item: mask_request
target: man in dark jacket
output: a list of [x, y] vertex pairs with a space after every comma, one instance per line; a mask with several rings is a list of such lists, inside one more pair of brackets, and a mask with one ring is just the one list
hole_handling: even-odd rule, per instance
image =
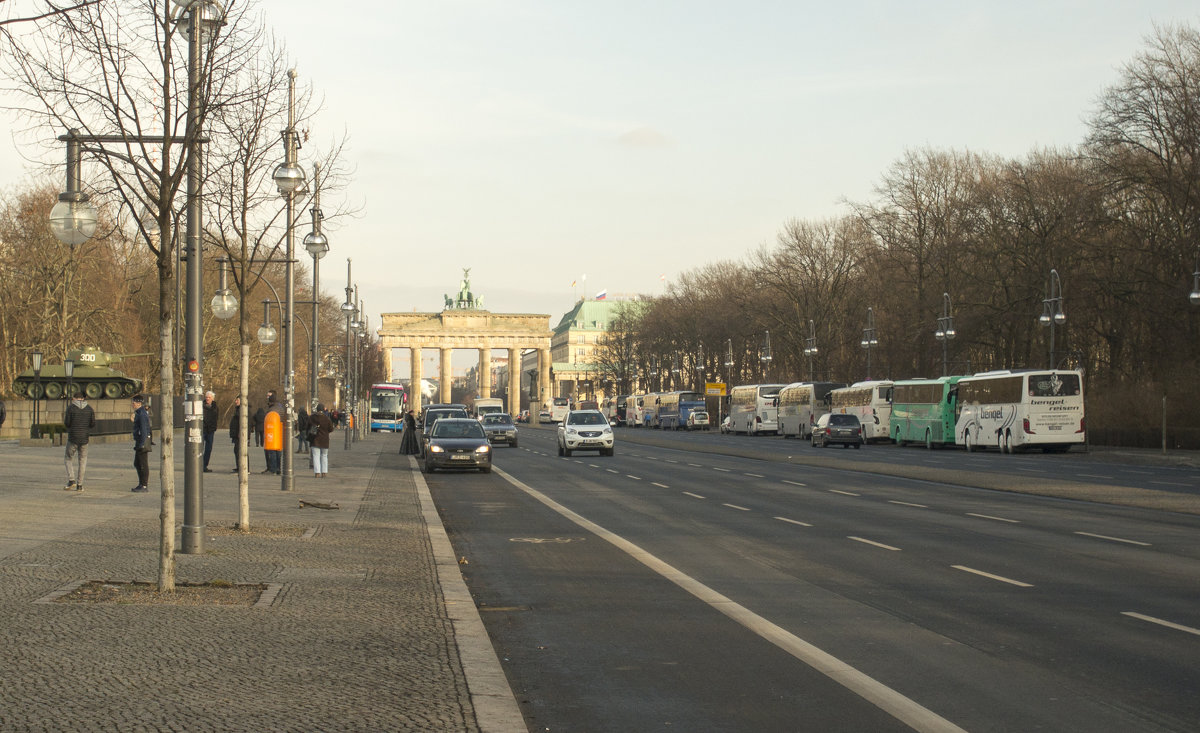
[[265, 416], [266, 412], [264, 408], [260, 406], [253, 416], [253, 421], [252, 434], [253, 432], [256, 447], [262, 447], [264, 434]]
[[235, 462], [232, 471], [237, 472], [239, 467], [240, 447], [240, 423], [241, 401], [240, 396], [234, 398], [234, 405], [229, 425], [229, 434], [233, 445], [234, 457]]
[[81, 392], [75, 391], [73, 398], [65, 410], [63, 419], [66, 435], [65, 463], [68, 480], [64, 490], [82, 491], [84, 475], [87, 462], [87, 451], [90, 434], [96, 423], [94, 410], [85, 400]]
[[134, 412], [132, 417], [133, 427], [132, 433], [135, 453], [134, 466], [138, 476], [138, 485], [132, 488], [131, 492], [142, 493], [148, 492], [148, 479], [149, 475], [148, 458], [152, 441], [152, 429], [149, 414], [144, 405], [144, 397], [140, 394], [132, 396], [131, 401]]
[[210, 472], [209, 463], [219, 420], [219, 410], [215, 404], [215, 394], [211, 391], [207, 391], [204, 396], [203, 413], [203, 439], [204, 443], [203, 464], [203, 472]]

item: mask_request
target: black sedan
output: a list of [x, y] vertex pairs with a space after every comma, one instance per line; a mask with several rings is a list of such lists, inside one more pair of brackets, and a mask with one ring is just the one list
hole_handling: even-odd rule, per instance
[[840, 444], [844, 447], [852, 446], [857, 449], [863, 445], [864, 441], [862, 426], [857, 416], [848, 414], [825, 414], [820, 417], [813, 430], [812, 437], [812, 445], [815, 449], [819, 445], [826, 447], [832, 444]]
[[482, 418], [481, 422], [488, 440], [492, 443], [504, 443], [514, 448], [518, 446], [518, 431], [511, 417], [505, 413], [489, 413]]
[[478, 421], [468, 418], [440, 418], [433, 425], [425, 449], [423, 468], [426, 473], [431, 473], [440, 468], [453, 469], [477, 469], [484, 473], [491, 473], [491, 448], [483, 428]]

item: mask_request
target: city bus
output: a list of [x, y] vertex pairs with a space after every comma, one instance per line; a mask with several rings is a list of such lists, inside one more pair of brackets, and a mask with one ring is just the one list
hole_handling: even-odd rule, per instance
[[692, 411], [706, 409], [706, 402], [703, 393], [691, 391], [674, 391], [660, 394], [658, 402], [658, 426], [663, 429], [670, 429], [677, 430], [688, 425], [688, 419]]
[[407, 403], [406, 394], [403, 385], [392, 383], [372, 384], [369, 389], [369, 406], [370, 414], [369, 423], [371, 432], [399, 432], [404, 428], [403, 413]]
[[799, 382], [790, 384], [779, 392], [778, 413], [779, 432], [785, 437], [796, 436], [802, 439], [807, 439], [811, 437], [813, 427], [820, 416], [830, 411], [830, 395], [833, 389], [844, 387], [845, 383], [819, 382]]
[[777, 401], [780, 391], [788, 385], [780, 384], [759, 384], [757, 385], [740, 385], [733, 388], [730, 393], [730, 431], [736, 433], [758, 434], [763, 432], [778, 433], [778, 414]]
[[892, 380], [873, 380], [855, 383], [848, 387], [834, 390], [831, 394], [831, 412], [857, 415], [862, 425], [864, 441], [889, 439], [892, 384]]
[[889, 433], [895, 444], [904, 445], [909, 442], [923, 443], [927, 449], [955, 444], [954, 431], [957, 414], [957, 385], [962, 376], [945, 376], [935, 379], [897, 380], [893, 386]]
[[550, 408], [551, 422], [560, 423], [565, 418], [570, 408], [569, 398], [564, 397], [556, 397], [552, 399]]
[[969, 450], [993, 446], [1005, 454], [1028, 448], [1040, 448], [1046, 452], [1064, 452], [1074, 445], [1083, 444], [1086, 438], [1082, 371], [1073, 370], [1045, 370], [1011, 371], [1006, 370], [981, 373], [961, 379], [957, 384], [959, 412], [954, 430], [955, 442]]

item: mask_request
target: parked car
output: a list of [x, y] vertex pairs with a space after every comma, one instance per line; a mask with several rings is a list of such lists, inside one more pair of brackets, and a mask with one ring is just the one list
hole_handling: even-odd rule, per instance
[[725, 416], [720, 425], [720, 433], [725, 434], [732, 432], [732, 419], [730, 415]]
[[469, 416], [465, 409], [459, 408], [431, 408], [425, 411], [425, 418], [422, 427], [421, 437], [422, 455], [424, 457], [424, 448], [429, 439], [432, 430], [437, 421], [448, 418], [468, 418]]
[[558, 456], [570, 456], [576, 450], [597, 450], [601, 455], [612, 456], [614, 452], [614, 436], [613, 431], [607, 420], [599, 410], [576, 410], [569, 412], [557, 428]]
[[689, 414], [687, 424], [688, 430], [709, 430], [710, 426], [710, 420], [708, 412], [704, 410], [692, 410]]
[[820, 417], [813, 429], [812, 436], [812, 445], [815, 449], [818, 445], [826, 447], [832, 444], [840, 444], [844, 447], [851, 446], [858, 449], [865, 443], [862, 426], [857, 416], [848, 414], [835, 414], [827, 413]]
[[477, 469], [484, 473], [490, 473], [492, 465], [490, 444], [482, 426], [478, 421], [468, 417], [456, 418], [443, 417], [433, 423], [426, 448], [423, 468], [426, 473], [432, 473], [439, 468], [450, 469]]
[[490, 443], [504, 443], [514, 448], [518, 446], [518, 431], [511, 417], [506, 413], [492, 413], [482, 416], [481, 423]]

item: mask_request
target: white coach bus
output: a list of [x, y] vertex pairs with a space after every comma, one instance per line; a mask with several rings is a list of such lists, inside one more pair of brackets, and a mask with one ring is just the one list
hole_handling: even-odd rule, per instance
[[845, 383], [819, 382], [797, 382], [789, 385], [779, 392], [778, 413], [779, 432], [785, 437], [796, 436], [802, 439], [809, 439], [817, 419], [830, 411], [830, 395], [834, 389], [844, 387]]
[[882, 440], [890, 439], [889, 433], [893, 382], [889, 380], [873, 380], [855, 383], [848, 387], [832, 390], [831, 395], [831, 412], [857, 415], [863, 428], [863, 441]]
[[736, 385], [730, 392], [730, 418], [731, 432], [753, 434], [778, 432], [778, 412], [777, 401], [780, 391], [787, 385], [779, 384]]
[[1074, 445], [1083, 444], [1086, 438], [1082, 372], [1074, 370], [1048, 370], [1008, 371], [983, 372], [958, 381], [958, 415], [955, 425], [955, 442], [969, 451], [985, 447], [995, 447], [1005, 454], [1029, 448], [1064, 452]]

